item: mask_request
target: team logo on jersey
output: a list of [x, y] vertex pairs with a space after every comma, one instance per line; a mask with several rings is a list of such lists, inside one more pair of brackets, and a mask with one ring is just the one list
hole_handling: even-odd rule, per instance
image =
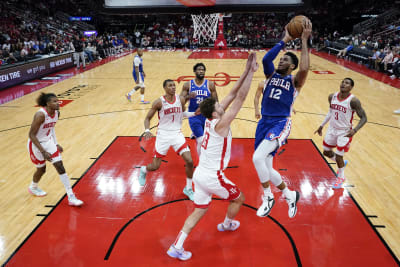
[[275, 135], [274, 133], [270, 133], [269, 136], [270, 139], [272, 139], [276, 136]]
[[[230, 76], [229, 74], [222, 72], [217, 72], [219, 73], [215, 73], [214, 76], [205, 76], [204, 78], [214, 82], [216, 86], [223, 87], [224, 87], [231, 83], [229, 82], [234, 82], [238, 80], [241, 77], [239, 76]], [[195, 78], [195, 76], [180, 76], [175, 80], [178, 84], [183, 81], [185, 81], [183, 82], [189, 81]]]

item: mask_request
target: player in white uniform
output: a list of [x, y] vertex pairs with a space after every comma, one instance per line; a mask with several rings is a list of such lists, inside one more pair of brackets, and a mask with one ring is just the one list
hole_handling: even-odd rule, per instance
[[69, 205], [74, 206], [80, 206], [84, 203], [75, 197], [73, 192], [61, 158], [61, 152], [63, 152], [63, 148], [57, 143], [54, 127], [59, 117], [59, 106], [58, 99], [55, 94], [49, 93], [50, 94], [41, 93], [37, 100], [38, 105], [42, 107], [36, 112], [29, 133], [29, 137], [27, 145], [31, 160], [37, 169], [33, 176], [33, 180], [28, 189], [30, 193], [36, 196], [45, 196], [47, 193], [38, 187], [38, 183], [46, 170], [46, 160], [52, 163], [56, 169], [65, 188], [68, 196]]
[[[354, 81], [350, 78], [346, 78], [341, 82], [340, 91], [329, 95], [328, 100], [330, 105], [330, 109], [324, 121], [315, 132], [322, 136], [322, 130], [325, 124], [329, 121], [329, 126], [323, 141], [323, 154], [327, 157], [335, 161], [336, 161], [338, 168], [337, 179], [333, 187], [336, 189], [341, 188], [345, 179], [344, 172], [344, 168], [347, 163], [348, 162], [343, 160], [344, 153], [348, 152], [352, 138], [367, 121], [367, 117], [365, 112], [361, 105], [361, 103], [355, 96], [350, 93], [354, 86]], [[354, 112], [359, 116], [360, 120], [355, 128], [352, 127], [352, 124]], [[336, 147], [336, 151], [335, 153], [331, 150]]]
[[126, 93], [126, 97], [131, 103], [132, 99], [132, 95], [139, 89], [140, 89], [141, 99], [140, 103], [143, 104], [148, 104], [151, 102], [144, 100], [144, 96], [145, 88], [144, 79], [146, 76], [143, 67], [143, 60], [142, 58], [143, 54], [143, 50], [140, 48], [137, 49], [137, 54], [134, 58], [133, 66], [133, 70], [132, 74], [135, 82], [137, 84], [127, 95]]
[[[258, 69], [255, 53], [251, 53], [247, 62], [245, 70], [228, 95], [219, 104], [214, 97], [204, 99], [200, 105], [201, 112], [206, 118], [204, 135], [202, 143], [199, 164], [195, 171], [194, 176], [195, 189], [194, 200], [195, 209], [187, 218], [182, 229], [175, 240], [166, 253], [170, 256], [182, 260], [187, 260], [191, 258], [191, 252], [183, 250], [183, 244], [188, 235], [207, 211], [213, 194], [230, 201], [224, 222], [217, 225], [218, 231], [234, 231], [240, 226], [240, 222], [234, 219], [245, 199], [243, 194], [236, 185], [226, 178], [223, 171], [226, 169], [230, 158], [232, 135], [230, 128], [230, 124], [235, 118], [243, 104], [249, 91], [254, 72]], [[233, 101], [234, 102], [229, 110], [225, 111]]]
[[[171, 146], [184, 159], [187, 178], [185, 187], [183, 193], [193, 200], [192, 178], [193, 174], [193, 162], [190, 151], [185, 138], [181, 131], [183, 117], [189, 117], [201, 114], [198, 112], [183, 112], [186, 98], [182, 96], [176, 95], [176, 87], [174, 81], [168, 79], [163, 82], [163, 86], [166, 94], [162, 96], [153, 102], [152, 107], [148, 113], [144, 121], [145, 131], [145, 140], [149, 139], [152, 135], [149, 129], [150, 127], [150, 121], [157, 111], [158, 112], [159, 120], [155, 146], [155, 154], [151, 164], [141, 167], [139, 177], [139, 182], [143, 187], [145, 184], [145, 178], [148, 171], [155, 171], [160, 167], [162, 158], [166, 155]], [[195, 93], [189, 95], [189, 97], [195, 97]]]

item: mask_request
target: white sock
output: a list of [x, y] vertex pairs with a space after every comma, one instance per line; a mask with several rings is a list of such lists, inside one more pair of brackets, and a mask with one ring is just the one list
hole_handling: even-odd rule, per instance
[[180, 249], [182, 248], [186, 238], [187, 238], [188, 235], [182, 231], [181, 230], [177, 237], [175, 241], [174, 246], [176, 249]]
[[223, 225], [225, 229], [230, 227], [230, 223], [231, 224], [233, 219], [231, 219], [226, 216], [224, 221], [223, 224]]
[[282, 191], [282, 192], [286, 199], [287, 198], [291, 198], [292, 197], [291, 193], [292, 195], [292, 191], [288, 189], [287, 185]]
[[344, 179], [345, 178], [344, 173], [344, 167], [340, 168], [338, 168], [338, 174], [337, 174], [339, 178], [343, 178]]
[[133, 89], [127, 94], [130, 96], [132, 96], [136, 91], [137, 90]]
[[38, 187], [38, 183], [36, 183], [32, 181], [30, 187], [33, 188], [37, 188]]
[[271, 191], [271, 187], [269, 185], [267, 188], [263, 188], [264, 194], [264, 196], [269, 196], [273, 195]]
[[73, 195], [73, 193], [72, 189], [70, 185], [69, 179], [66, 173], [59, 175], [62, 182], [65, 188], [66, 192], [68, 196], [69, 197]]
[[192, 178], [188, 178], [187, 176], [186, 181], [186, 188], [187, 190], [192, 189]]
[[141, 166], [141, 171], [145, 173], [146, 175], [147, 171], [147, 170], [146, 166]]
[[141, 94], [141, 101], [144, 101], [144, 94]]

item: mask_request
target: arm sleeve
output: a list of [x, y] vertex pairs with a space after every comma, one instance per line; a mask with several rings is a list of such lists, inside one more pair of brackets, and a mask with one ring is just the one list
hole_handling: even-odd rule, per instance
[[286, 44], [282, 41], [278, 42], [273, 48], [266, 53], [262, 60], [264, 72], [265, 75], [268, 76], [273, 73], [274, 69], [273, 61], [276, 57], [280, 51], [285, 45]]
[[322, 128], [330, 119], [331, 115], [331, 112], [330, 109], [324, 120], [321, 124]]
[[184, 113], [183, 111], [183, 116], [188, 118], [191, 117], [195, 116], [195, 112], [191, 112], [185, 111]]

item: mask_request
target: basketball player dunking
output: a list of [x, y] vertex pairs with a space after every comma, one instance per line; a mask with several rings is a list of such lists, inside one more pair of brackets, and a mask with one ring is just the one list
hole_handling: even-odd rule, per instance
[[[192, 92], [196, 92], [196, 98], [190, 99], [188, 110], [190, 112], [195, 112], [198, 108], [200, 103], [205, 99], [211, 97], [215, 98], [218, 102], [218, 98], [214, 82], [208, 80], [204, 78], [205, 76], [206, 68], [203, 63], [196, 63], [193, 68], [196, 78], [189, 81], [184, 84], [182, 89], [181, 96], [185, 97]], [[202, 114], [189, 118], [189, 124], [192, 131], [196, 139], [198, 156], [200, 154], [200, 148], [204, 131], [205, 118]]]
[[[249, 91], [254, 72], [258, 69], [255, 52], [249, 56], [244, 73], [235, 84], [228, 95], [219, 103], [213, 97], [203, 100], [200, 106], [201, 113], [206, 117], [204, 137], [201, 146], [201, 151], [199, 164], [195, 171], [193, 180], [195, 184], [194, 203], [195, 208], [191, 215], [188, 216], [181, 231], [175, 241], [170, 247], [167, 252], [169, 256], [183, 260], [187, 260], [191, 258], [191, 252], [185, 251], [183, 247], [184, 242], [188, 235], [205, 214], [212, 199], [213, 194], [230, 201], [224, 222], [217, 225], [218, 231], [234, 231], [240, 226], [240, 222], [234, 219], [245, 199], [239, 188], [224, 175], [224, 171], [229, 163], [231, 151], [232, 133], [229, 126], [236, 116], [243, 104]], [[227, 110], [232, 101], [232, 106]]]
[[[166, 155], [171, 146], [184, 159], [187, 178], [186, 179], [186, 185], [182, 192], [192, 200], [193, 200], [192, 180], [193, 170], [193, 163], [190, 150], [185, 138], [181, 131], [183, 117], [191, 117], [200, 114], [200, 112], [184, 112], [184, 106], [186, 102], [186, 98], [176, 94], [176, 87], [173, 80], [167, 79], [163, 83], [165, 94], [153, 102], [152, 106], [147, 115], [144, 121], [145, 131], [145, 139], [148, 139], [152, 137], [150, 130], [150, 121], [157, 111], [158, 113], [159, 120], [155, 146], [155, 154], [151, 163], [140, 168], [139, 181], [140, 185], [145, 186], [145, 178], [148, 171], [155, 171], [160, 167], [162, 158]], [[191, 93], [187, 97], [195, 97], [195, 93]]]
[[[312, 23], [307, 19], [305, 19], [301, 38], [302, 44], [300, 64], [296, 55], [290, 52], [285, 53], [280, 59], [278, 67], [275, 71], [273, 61], [286, 43], [292, 39], [288, 32], [286, 24], [284, 38], [278, 43], [264, 56], [263, 61], [264, 74], [267, 80], [264, 88], [261, 106], [261, 113], [262, 117], [258, 123], [255, 136], [255, 151], [253, 155], [253, 161], [261, 183], [264, 193], [262, 198], [263, 202], [257, 211], [257, 215], [261, 217], [267, 216], [270, 212], [275, 202], [270, 187], [270, 181], [281, 190], [289, 206], [288, 214], [291, 218], [295, 216], [297, 211], [297, 202], [300, 197], [299, 192], [289, 190], [279, 173], [273, 167], [273, 159], [278, 148], [284, 144], [289, 135], [291, 127], [291, 117], [292, 108], [296, 95], [304, 84], [306, 80], [309, 68], [309, 54], [307, 42], [312, 30]], [[296, 69], [299, 63], [299, 70], [296, 75], [290, 74]]]
[[32, 182], [28, 189], [31, 194], [41, 197], [48, 194], [37, 186], [41, 178], [46, 171], [46, 160], [52, 163], [56, 169], [67, 193], [69, 205], [74, 206], [81, 206], [84, 202], [78, 199], [77, 199], [73, 192], [61, 158], [61, 153], [63, 149], [57, 142], [54, 128], [60, 114], [59, 109], [59, 104], [58, 99], [54, 93], [41, 93], [37, 100], [38, 105], [42, 107], [36, 112], [29, 132], [28, 149], [32, 163], [36, 166], [36, 170], [33, 176]]
[[[367, 121], [367, 117], [365, 112], [361, 105], [361, 103], [351, 92], [354, 86], [354, 81], [350, 78], [345, 78], [341, 83], [339, 92], [329, 95], [328, 100], [329, 101], [330, 109], [325, 119], [319, 128], [315, 132], [322, 136], [322, 130], [325, 124], [329, 121], [329, 126], [323, 141], [323, 154], [337, 163], [338, 168], [336, 181], [332, 187], [336, 189], [342, 188], [345, 179], [344, 172], [344, 168], [348, 162], [343, 160], [344, 153], [348, 151], [353, 137]], [[355, 128], [352, 127], [354, 112], [359, 116], [360, 120]], [[331, 150], [336, 147], [336, 151], [335, 153]]]

